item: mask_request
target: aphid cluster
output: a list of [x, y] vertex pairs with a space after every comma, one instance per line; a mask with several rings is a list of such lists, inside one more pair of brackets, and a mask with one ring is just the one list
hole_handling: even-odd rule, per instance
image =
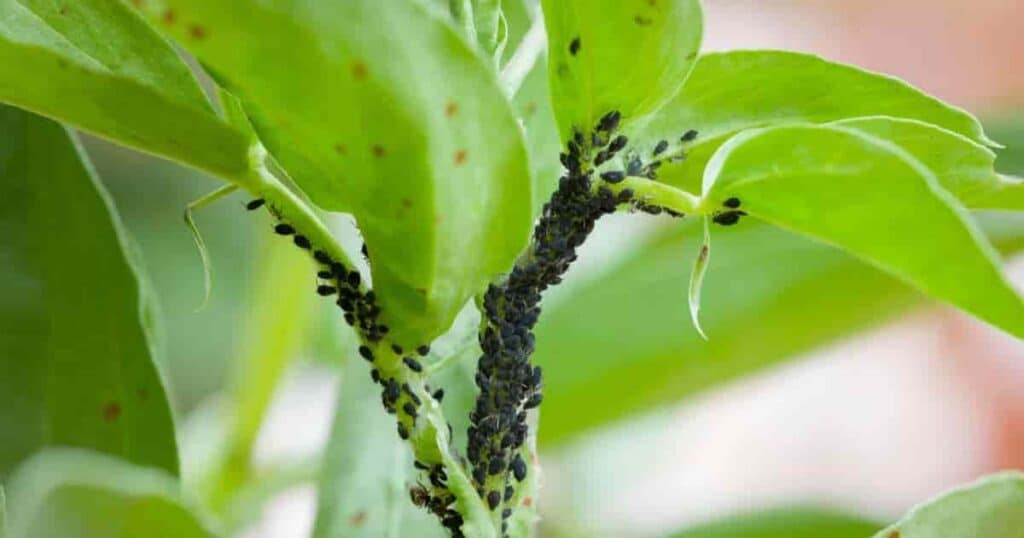
[[[336, 297], [336, 304], [343, 312], [346, 323], [357, 330], [366, 344], [358, 346], [358, 354], [371, 364], [371, 379], [381, 387], [381, 401], [388, 413], [396, 416], [398, 436], [407, 440], [415, 429], [423, 401], [400, 376], [402, 367], [415, 375], [424, 371], [420, 359], [430, 353], [429, 345], [420, 345], [407, 353], [398, 343], [383, 343], [390, 328], [380, 321], [381, 309], [372, 290], [363, 291], [363, 280], [357, 269], [350, 269], [323, 250], [314, 250], [309, 239], [299, 234], [292, 225], [279, 221], [273, 228], [278, 235], [292, 236], [294, 244], [310, 252], [320, 266], [317, 274], [319, 281], [315, 291], [322, 297]], [[432, 490], [419, 486], [413, 490], [413, 499], [436, 515], [453, 536], [462, 536], [463, 517], [451, 507], [456, 499], [447, 486], [447, 474], [440, 464], [428, 465], [417, 461], [416, 466], [427, 474]], [[397, 365], [380, 363], [378, 354], [393, 352]], [[247, 209], [254, 210], [266, 205], [261, 198], [245, 204]], [[430, 395], [438, 402], [444, 397], [443, 389], [438, 389]], [[362, 248], [362, 256], [369, 256], [365, 243]]]
[[729, 226], [737, 224], [742, 217], [748, 214], [744, 211], [740, 210], [741, 202], [738, 198], [732, 197], [723, 202], [723, 206], [725, 210], [715, 212], [712, 218], [714, 223], [725, 226]]
[[[558, 188], [544, 208], [533, 234], [532, 251], [514, 268], [503, 283], [490, 285], [483, 302], [486, 325], [479, 338], [483, 353], [479, 360], [476, 381], [480, 391], [470, 418], [467, 455], [478, 492], [493, 511], [503, 507], [502, 516], [506, 519], [511, 512], [507, 505], [516, 492], [511, 477], [520, 482], [526, 478], [527, 468], [521, 450], [527, 434], [527, 411], [540, 405], [542, 398], [542, 371], [528, 361], [535, 344], [533, 329], [539, 317], [541, 293], [549, 287], [559, 283], [599, 218], [627, 204], [646, 212], [661, 213], [663, 208], [637, 200], [629, 188], [616, 191], [611, 188], [629, 176], [654, 178], [661, 161], [643, 162], [638, 155], [629, 155], [626, 170], [605, 171], [594, 178], [596, 168], [614, 159], [629, 144], [626, 136], [616, 133], [622, 115], [614, 110], [602, 117], [589, 136], [577, 132], [560, 158], [567, 172], [560, 180]], [[655, 147], [655, 158], [667, 150], [667, 142]]]

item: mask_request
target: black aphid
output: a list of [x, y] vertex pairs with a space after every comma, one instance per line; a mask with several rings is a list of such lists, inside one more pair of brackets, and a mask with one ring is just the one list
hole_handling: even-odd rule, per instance
[[621, 117], [621, 112], [614, 110], [607, 113], [599, 120], [597, 128], [602, 131], [611, 132], [617, 130]]
[[571, 42], [569, 46], [569, 51], [571, 55], [575, 56], [579, 51], [581, 47], [581, 41], [579, 37], [575, 37]]
[[333, 273], [329, 271], [324, 271], [322, 270], [317, 273], [318, 278], [325, 279], [330, 279], [334, 277]]
[[403, 362], [409, 369], [415, 372], [422, 372], [422, 366], [419, 362], [414, 359], [410, 357], [404, 357]]
[[658, 142], [653, 151], [653, 156], [657, 156], [664, 152], [668, 149], [669, 145], [668, 141], [664, 140]]
[[735, 197], [731, 197], [723, 202], [723, 206], [728, 208], [735, 209], [739, 208], [741, 205], [741, 201]]
[[329, 296], [334, 294], [337, 292], [337, 288], [327, 285], [318, 285], [316, 292], [321, 296]]
[[399, 435], [401, 439], [406, 440], [409, 438], [409, 433], [407, 428], [404, 423], [398, 421], [397, 426], [397, 430]]
[[302, 235], [295, 235], [293, 239], [294, 244], [299, 247], [303, 249], [307, 249], [311, 248], [311, 244], [308, 238]]
[[737, 224], [741, 217], [746, 215], [744, 211], [733, 210], [731, 211], [726, 211], [715, 215], [712, 219], [714, 223], [725, 226], [729, 226]]
[[444, 396], [444, 390], [439, 388], [432, 395], [433, 399], [437, 401], [437, 402], [441, 402], [443, 400]]
[[251, 211], [261, 208], [265, 203], [265, 199], [254, 199], [246, 204], [246, 209]]
[[498, 491], [490, 491], [487, 495], [487, 501], [491, 511], [495, 509], [500, 505], [502, 497]]
[[428, 345], [421, 345], [417, 347], [417, 353], [421, 356], [425, 356], [429, 354], [430, 350], [430, 346]]
[[403, 354], [403, 349], [400, 345], [396, 344], [392, 344], [391, 347], [392, 351], [397, 355], [399, 355]]
[[521, 481], [525, 479], [527, 475], [527, 467], [525, 462], [522, 458], [520, 454], [516, 454], [511, 463], [510, 468], [516, 480]]
[[415, 419], [417, 416], [417, 410], [415, 405], [411, 402], [406, 402], [403, 406], [403, 410], [406, 414]]
[[278, 223], [274, 228], [275, 233], [282, 235], [290, 235], [295, 233], [295, 229], [291, 225], [284, 223]]
[[358, 349], [359, 354], [366, 360], [371, 361], [374, 359], [374, 356], [371, 349], [365, 345], [361, 345]]
[[691, 129], [684, 134], [681, 138], [681, 142], [686, 143], [691, 142], [698, 137], [698, 131]]
[[625, 176], [624, 172], [620, 171], [609, 171], [601, 174], [600, 177], [606, 182], [615, 184], [620, 182], [624, 180]]
[[318, 262], [324, 265], [329, 265], [334, 261], [330, 257], [326, 252], [321, 250], [317, 250], [314, 254], [314, 259]]
[[611, 141], [609, 145], [608, 150], [612, 152], [617, 152], [621, 150], [625, 147], [628, 142], [628, 138], [623, 135], [619, 135]]
[[361, 278], [359, 272], [354, 271], [347, 274], [347, 283], [353, 288], [358, 288]]

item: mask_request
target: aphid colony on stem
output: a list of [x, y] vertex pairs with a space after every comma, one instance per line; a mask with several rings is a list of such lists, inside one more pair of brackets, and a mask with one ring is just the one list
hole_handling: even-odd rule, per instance
[[[651, 152], [651, 160], [646, 161], [635, 151], [627, 150], [628, 138], [617, 133], [622, 114], [614, 110], [604, 115], [588, 136], [577, 130], [560, 159], [566, 171], [534, 229], [530, 246], [509, 274], [502, 281], [490, 285], [483, 297], [484, 322], [478, 339], [482, 350], [475, 379], [480, 392], [470, 416], [466, 460], [462, 460], [482, 501], [493, 511], [500, 511], [502, 531], [505, 535], [518, 484], [528, 477], [524, 445], [528, 435], [527, 412], [542, 403], [542, 370], [529, 361], [535, 346], [534, 327], [540, 314], [541, 293], [549, 287], [559, 283], [599, 218], [624, 207], [652, 214], [684, 215], [634, 195], [634, 191], [621, 185], [628, 177], [656, 179], [662, 156], [670, 149], [667, 141], [658, 142]], [[423, 364], [397, 342], [384, 342], [390, 329], [379, 321], [381, 312], [372, 290], [363, 291], [360, 273], [331, 258], [325, 251], [317, 250], [287, 222], [278, 222], [273, 230], [280, 235], [293, 236], [294, 244], [310, 252], [321, 267], [317, 274], [321, 281], [316, 290], [320, 296], [336, 296], [346, 322], [358, 331], [364, 344], [358, 347], [359, 356], [371, 363], [371, 379], [382, 387], [381, 398], [386, 411], [396, 416], [398, 436], [406, 440], [415, 434], [425, 397], [440, 403], [444, 390], [429, 391], [422, 380]], [[453, 509], [455, 497], [447, 486], [448, 474], [440, 461], [426, 461], [417, 453], [416, 468], [425, 473], [430, 486], [418, 484], [409, 489], [413, 503], [433, 512], [454, 537], [462, 536], [463, 516]], [[739, 200], [731, 199], [724, 204], [728, 210], [716, 213], [714, 222], [733, 225], [745, 213], [739, 210]], [[623, 170], [596, 171], [625, 151]], [[698, 134], [690, 130], [679, 139], [683, 145], [694, 140]], [[414, 354], [421, 357], [429, 354], [429, 345], [418, 345]], [[246, 205], [250, 211], [265, 206], [263, 200], [253, 200]], [[686, 157], [681, 149], [666, 158], [677, 161]], [[410, 384], [423, 388], [422, 398]], [[369, 257], [364, 243], [362, 253]]]
[[[424, 366], [412, 355], [425, 356], [431, 351], [428, 344], [417, 345], [413, 353], [406, 353], [398, 342], [385, 342], [390, 331], [388, 326], [380, 322], [381, 309], [376, 303], [375, 293], [371, 290], [362, 290], [364, 281], [356, 268], [350, 269], [323, 250], [314, 250], [310, 240], [297, 232], [293, 225], [279, 221], [273, 228], [278, 235], [292, 236], [295, 245], [312, 253], [313, 257], [320, 266], [317, 275], [322, 282], [315, 288], [318, 294], [325, 297], [337, 297], [336, 303], [343, 312], [343, 319], [358, 332], [363, 342], [357, 349], [359, 356], [371, 363], [371, 379], [381, 387], [381, 401], [388, 413], [396, 415], [397, 433], [401, 439], [408, 440], [417, 430], [417, 422], [420, 418], [423, 400], [409, 383], [422, 384], [421, 374]], [[416, 467], [427, 474], [431, 489], [419, 486], [413, 489], [415, 501], [436, 515], [453, 536], [462, 536], [463, 517], [452, 506], [456, 499], [447, 486], [448, 476], [440, 462], [426, 463], [416, 460]], [[429, 387], [423, 386], [424, 394], [439, 403], [445, 393], [440, 388], [431, 394]], [[263, 200], [256, 199], [245, 205], [250, 211], [266, 206]], [[369, 255], [364, 244], [362, 252], [365, 257]], [[273, 208], [269, 208], [274, 217], [279, 216]]]
[[[492, 284], [483, 297], [485, 326], [478, 339], [483, 353], [479, 360], [476, 381], [480, 391], [470, 418], [467, 457], [472, 467], [471, 475], [478, 492], [493, 511], [501, 507], [503, 519], [512, 514], [509, 502], [515, 495], [514, 483], [526, 479], [527, 471], [522, 448], [527, 436], [527, 411], [540, 405], [542, 397], [542, 370], [529, 362], [535, 345], [533, 329], [539, 317], [541, 294], [548, 287], [560, 283], [562, 276], [577, 257], [577, 250], [593, 230], [597, 220], [625, 205], [654, 214], [665, 212], [677, 217], [682, 215], [634, 197], [630, 189], [613, 190], [612, 186], [624, 181], [627, 175], [654, 179], [661, 160], [644, 161], [635, 153], [628, 156], [627, 170], [606, 171], [593, 178], [596, 168], [614, 159], [628, 145], [628, 139], [617, 132], [622, 115], [615, 110], [602, 117], [589, 136], [577, 131], [560, 159], [567, 172], [560, 180], [558, 188], [547, 203], [535, 228], [531, 247], [503, 282]], [[668, 142], [661, 142], [653, 150], [655, 158], [667, 150]]]

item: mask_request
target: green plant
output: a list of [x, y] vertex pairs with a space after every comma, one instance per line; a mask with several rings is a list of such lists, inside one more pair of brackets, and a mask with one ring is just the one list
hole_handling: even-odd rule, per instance
[[[348, 361], [336, 425], [324, 464], [316, 536], [395, 536], [407, 509], [406, 491], [437, 518], [417, 521], [417, 536], [447, 529], [453, 536], [530, 536], [536, 523], [536, 424], [527, 413], [548, 396], [541, 438], [555, 440], [780, 357], [835, 334], [774, 335], [750, 316], [769, 314], [758, 300], [784, 280], [836, 302], [838, 331], [866, 322], [902, 305], [862, 301], [863, 294], [904, 289], [834, 251], [778, 231], [782, 229], [832, 245], [1017, 337], [1024, 337], [1024, 302], [1003, 277], [995, 248], [1020, 249], [1021, 229], [983, 232], [971, 210], [1024, 210], [1024, 184], [994, 171], [994, 144], [973, 117], [894, 79], [795, 53], [757, 50], [699, 55], [703, 21], [699, 0], [553, 0], [540, 2], [388, 0], [230, 2], [223, 0], [0, 0], [0, 100], [130, 147], [193, 166], [227, 183], [189, 208], [198, 209], [239, 189], [249, 194], [247, 207], [315, 260], [319, 294], [334, 300], [356, 336], [350, 350], [371, 364]], [[270, 388], [240, 396], [242, 413], [225, 460], [199, 489], [200, 507], [179, 490], [173, 420], [153, 358], [153, 317], [132, 247], [72, 134], [55, 123], [10, 107], [0, 112], [4, 234], [3, 335], [0, 468], [12, 536], [208, 536], [218, 531], [207, 509], [233, 527], [231, 503], [250, 477], [247, 457]], [[545, 373], [531, 363], [541, 292], [558, 283], [599, 218], [616, 210], [686, 219], [666, 234], [703, 237], [689, 286], [691, 314], [700, 331], [700, 290], [712, 256], [753, 256], [748, 247], [793, 248], [802, 263], [783, 274], [763, 273], [764, 286], [702, 322], [714, 341], [748, 363], [698, 379], [665, 353], [665, 337], [697, 340], [680, 323], [631, 327], [628, 315], [595, 308], [616, 290], [583, 291], [560, 307], [536, 338], [559, 331], [564, 349], [541, 350]], [[1024, 478], [1006, 474], [936, 501], [878, 536], [934, 536], [933, 523], [952, 516], [970, 529], [1011, 529], [1019, 515]], [[670, 280], [682, 273], [668, 238], [615, 272], [643, 271]], [[351, 213], [358, 223], [370, 272], [330, 234], [321, 212]], [[216, 90], [217, 110], [164, 34], [197, 59]], [[865, 523], [812, 513], [808, 533], [834, 525], [863, 533]], [[284, 359], [270, 351], [253, 385], [272, 385]], [[625, 369], [646, 371], [647, 386], [624, 392], [616, 377]], [[302, 334], [267, 334], [266, 349], [279, 350]], [[465, 335], [477, 335], [482, 355], [474, 364]], [[303, 312], [299, 304], [264, 304], [264, 308]], [[295, 266], [279, 278], [289, 282], [306, 268]], [[679, 302], [659, 286], [657, 302]], [[834, 291], [837, 273], [850, 285]], [[624, 300], [622, 309], [652, 307]], [[370, 503], [353, 512], [356, 497]]]

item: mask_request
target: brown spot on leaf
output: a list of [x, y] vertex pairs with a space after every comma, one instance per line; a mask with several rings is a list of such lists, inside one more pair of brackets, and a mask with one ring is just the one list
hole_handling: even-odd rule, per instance
[[119, 403], [115, 402], [109, 402], [103, 407], [102, 411], [102, 415], [103, 419], [107, 422], [111, 422], [119, 418], [121, 414], [122, 409]]
[[530, 101], [525, 105], [524, 110], [525, 115], [532, 116], [536, 112], [537, 106], [536, 102]]
[[411, 200], [407, 198], [403, 198], [401, 201], [402, 206], [406, 209], [410, 209], [412, 206], [412, 202]]
[[460, 166], [465, 163], [467, 156], [467, 151], [464, 149], [459, 149], [455, 154], [454, 161], [457, 166]]
[[445, 114], [448, 118], [452, 118], [453, 116], [457, 114], [459, 108], [457, 103], [453, 102], [448, 102], [445, 109]]
[[557, 76], [564, 78], [568, 76], [570, 72], [568, 65], [564, 62], [560, 62], [557, 68]]
[[639, 15], [635, 15], [634, 20], [635, 24], [642, 26], [647, 26], [651, 25], [654, 21], [650, 18]]
[[384, 157], [386, 155], [386, 151], [384, 147], [378, 144], [372, 146], [371, 150], [374, 156], [380, 158]]
[[533, 502], [531, 497], [525, 497], [522, 502], [522, 506], [528, 507], [532, 506]]
[[194, 24], [189, 27], [189, 33], [190, 37], [197, 40], [201, 40], [205, 38], [207, 34], [206, 29], [202, 26]]
[[368, 74], [368, 70], [366, 64], [362, 62], [358, 61], [353, 64], [351, 70], [353, 78], [357, 80], [365, 80]]
[[339, 143], [334, 145], [334, 150], [337, 154], [342, 155], [348, 154], [347, 153], [347, 146], [344, 144]]
[[364, 511], [359, 511], [350, 517], [349, 522], [352, 526], [356, 527], [360, 527], [366, 522], [367, 518], [367, 513]]
[[176, 20], [176, 13], [172, 10], [168, 9], [163, 13], [162, 18], [163, 22], [168, 25], [173, 24]]
[[900, 538], [901, 534], [898, 530], [894, 530], [889, 534], [888, 538]]

